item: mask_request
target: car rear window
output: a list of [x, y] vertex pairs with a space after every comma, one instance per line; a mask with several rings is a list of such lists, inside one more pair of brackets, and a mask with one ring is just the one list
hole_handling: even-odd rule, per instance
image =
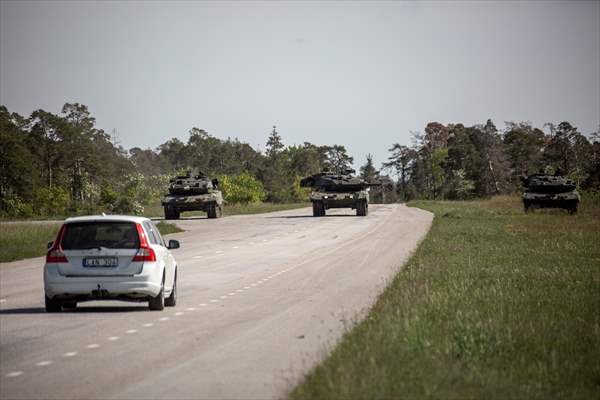
[[92, 222], [71, 223], [66, 225], [65, 231], [61, 243], [63, 250], [79, 250], [103, 247], [108, 248], [131, 249], [139, 248], [139, 240], [136, 225], [130, 222], [106, 221], [101, 222], [91, 221]]

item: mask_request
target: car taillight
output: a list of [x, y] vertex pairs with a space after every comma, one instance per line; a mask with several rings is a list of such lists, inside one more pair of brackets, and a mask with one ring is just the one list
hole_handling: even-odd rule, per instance
[[62, 250], [61, 243], [63, 237], [67, 226], [63, 224], [60, 229], [58, 233], [55, 241], [52, 247], [48, 250], [46, 258], [46, 263], [67, 263], [68, 261], [65, 255]]
[[142, 224], [136, 224], [137, 231], [139, 237], [140, 247], [138, 251], [132, 260], [134, 262], [152, 262], [156, 261], [156, 256], [154, 251], [149, 245], [147, 237], [141, 225]]
[[50, 249], [47, 254], [46, 259], [46, 263], [67, 263], [68, 261], [65, 255], [62, 251], [61, 249]]

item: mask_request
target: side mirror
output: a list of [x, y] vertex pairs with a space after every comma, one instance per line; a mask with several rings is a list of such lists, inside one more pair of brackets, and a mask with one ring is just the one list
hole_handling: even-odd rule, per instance
[[179, 241], [175, 240], [169, 240], [168, 245], [168, 249], [175, 249], [180, 248], [180, 244]]
[[54, 242], [52, 241], [51, 241], [47, 243], [47, 249], [51, 249], [53, 246]]

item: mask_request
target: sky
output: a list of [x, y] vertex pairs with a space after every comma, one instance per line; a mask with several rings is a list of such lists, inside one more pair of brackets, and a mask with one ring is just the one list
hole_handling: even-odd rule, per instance
[[530, 121], [539, 128], [546, 122], [570, 121], [586, 135], [600, 128], [600, 1], [562, 2], [529, 1], [409, 2], [283, 2], [157, 2], [0, 1], [0, 104], [27, 117], [36, 108], [58, 113], [66, 101], [87, 104], [100, 129], [117, 131], [121, 146], [154, 148], [174, 137], [186, 142], [190, 128], [198, 127], [221, 139], [236, 138], [262, 151], [274, 124], [286, 144], [345, 145], [359, 167], [371, 152], [377, 167], [387, 159], [392, 143], [410, 144], [411, 132], [422, 131], [428, 122], [479, 124], [491, 118], [499, 129], [508, 121]]

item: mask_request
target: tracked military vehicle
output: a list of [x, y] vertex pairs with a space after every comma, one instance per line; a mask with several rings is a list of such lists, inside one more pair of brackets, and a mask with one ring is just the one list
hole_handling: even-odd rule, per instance
[[176, 177], [170, 180], [168, 192], [162, 200], [162, 204], [164, 208], [165, 219], [179, 219], [181, 212], [188, 211], [203, 211], [207, 213], [208, 218], [220, 218], [223, 213], [224, 202], [221, 191], [218, 188], [218, 179], [210, 179], [200, 172], [196, 171], [190, 171], [185, 175]]
[[575, 182], [563, 176], [558, 176], [543, 174], [536, 174], [521, 178], [525, 188], [522, 198], [525, 212], [529, 212], [536, 208], [560, 208], [565, 209], [572, 214], [576, 213], [580, 199], [580, 195], [576, 190], [576, 186]]
[[352, 175], [355, 171], [351, 169], [347, 169], [340, 173], [335, 173], [326, 171], [301, 179], [300, 186], [305, 187], [311, 187], [313, 190], [310, 196], [313, 208], [313, 216], [318, 217], [326, 215], [326, 210], [333, 208], [347, 208], [356, 209], [356, 216], [365, 216], [368, 214], [369, 194], [369, 187], [381, 185], [378, 183], [369, 183], [358, 177]]

